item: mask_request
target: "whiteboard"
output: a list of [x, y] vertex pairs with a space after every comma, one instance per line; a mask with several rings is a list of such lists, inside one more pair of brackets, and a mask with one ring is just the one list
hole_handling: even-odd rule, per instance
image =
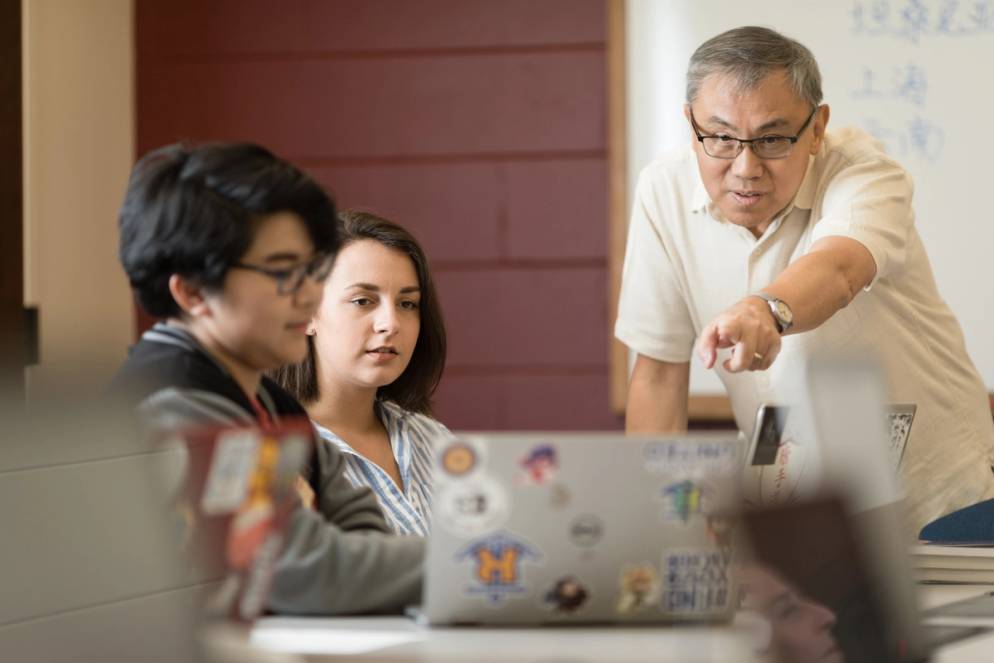
[[[994, 0], [762, 0], [746, 3], [723, 0], [627, 0], [627, 55], [628, 191], [629, 209], [638, 172], [662, 151], [686, 143], [689, 134], [682, 113], [686, 65], [694, 49], [707, 38], [740, 25], [767, 25], [801, 42], [813, 51], [822, 72], [824, 99], [831, 109], [830, 129], [856, 124], [878, 137], [911, 174], [916, 184], [914, 202], [918, 229], [930, 256], [938, 287], [963, 327], [968, 350], [990, 391], [994, 383], [994, 198], [994, 144]], [[695, 394], [724, 393], [720, 380], [693, 360], [690, 391]]]

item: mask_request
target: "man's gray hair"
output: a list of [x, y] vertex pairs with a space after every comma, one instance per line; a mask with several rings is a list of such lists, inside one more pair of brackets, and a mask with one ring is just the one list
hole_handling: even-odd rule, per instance
[[800, 43], [768, 28], [753, 26], [747, 26], [729, 30], [706, 41], [691, 56], [687, 74], [686, 97], [688, 104], [694, 101], [706, 77], [713, 74], [721, 74], [733, 77], [743, 91], [754, 89], [770, 74], [778, 70], [784, 70], [789, 83], [797, 95], [816, 108], [822, 101], [821, 77], [817, 63], [811, 51]]

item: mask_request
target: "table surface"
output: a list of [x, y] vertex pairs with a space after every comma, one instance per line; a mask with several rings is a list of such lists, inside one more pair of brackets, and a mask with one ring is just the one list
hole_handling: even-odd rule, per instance
[[[205, 640], [210, 656], [217, 661], [261, 661], [270, 662], [352, 660], [366, 662], [405, 661], [470, 661], [474, 663], [585, 663], [654, 661], [658, 663], [685, 662], [764, 661], [764, 657], [752, 653], [749, 625], [738, 620], [726, 626], [606, 627], [481, 628], [425, 628], [405, 617], [313, 618], [271, 617], [261, 619], [251, 630], [216, 626], [206, 632]], [[982, 635], [943, 647], [932, 659], [938, 663], [971, 663], [994, 659], [994, 630]], [[943, 604], [992, 590], [990, 586], [932, 586], [921, 586], [922, 608]]]

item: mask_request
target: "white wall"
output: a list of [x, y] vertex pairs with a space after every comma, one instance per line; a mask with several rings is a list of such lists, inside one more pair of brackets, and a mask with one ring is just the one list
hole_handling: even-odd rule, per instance
[[84, 373], [98, 381], [110, 376], [124, 358], [133, 333], [133, 308], [130, 292], [116, 256], [117, 236], [116, 220], [134, 153], [134, 84], [133, 9], [131, 0], [23, 0], [25, 280], [25, 304], [39, 308], [40, 365], [28, 369], [28, 394], [60, 383], [66, 374]]

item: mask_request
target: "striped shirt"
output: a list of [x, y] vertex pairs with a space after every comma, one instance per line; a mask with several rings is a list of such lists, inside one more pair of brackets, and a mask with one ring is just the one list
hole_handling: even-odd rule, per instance
[[403, 490], [397, 486], [386, 471], [354, 450], [351, 446], [332, 431], [313, 422], [321, 438], [336, 446], [345, 456], [345, 477], [353, 486], [369, 486], [376, 496], [391, 528], [398, 534], [427, 536], [431, 512], [432, 470], [433, 447], [438, 440], [452, 437], [451, 432], [439, 422], [427, 416], [405, 410], [390, 401], [376, 401], [375, 408], [387, 432], [400, 474]]

